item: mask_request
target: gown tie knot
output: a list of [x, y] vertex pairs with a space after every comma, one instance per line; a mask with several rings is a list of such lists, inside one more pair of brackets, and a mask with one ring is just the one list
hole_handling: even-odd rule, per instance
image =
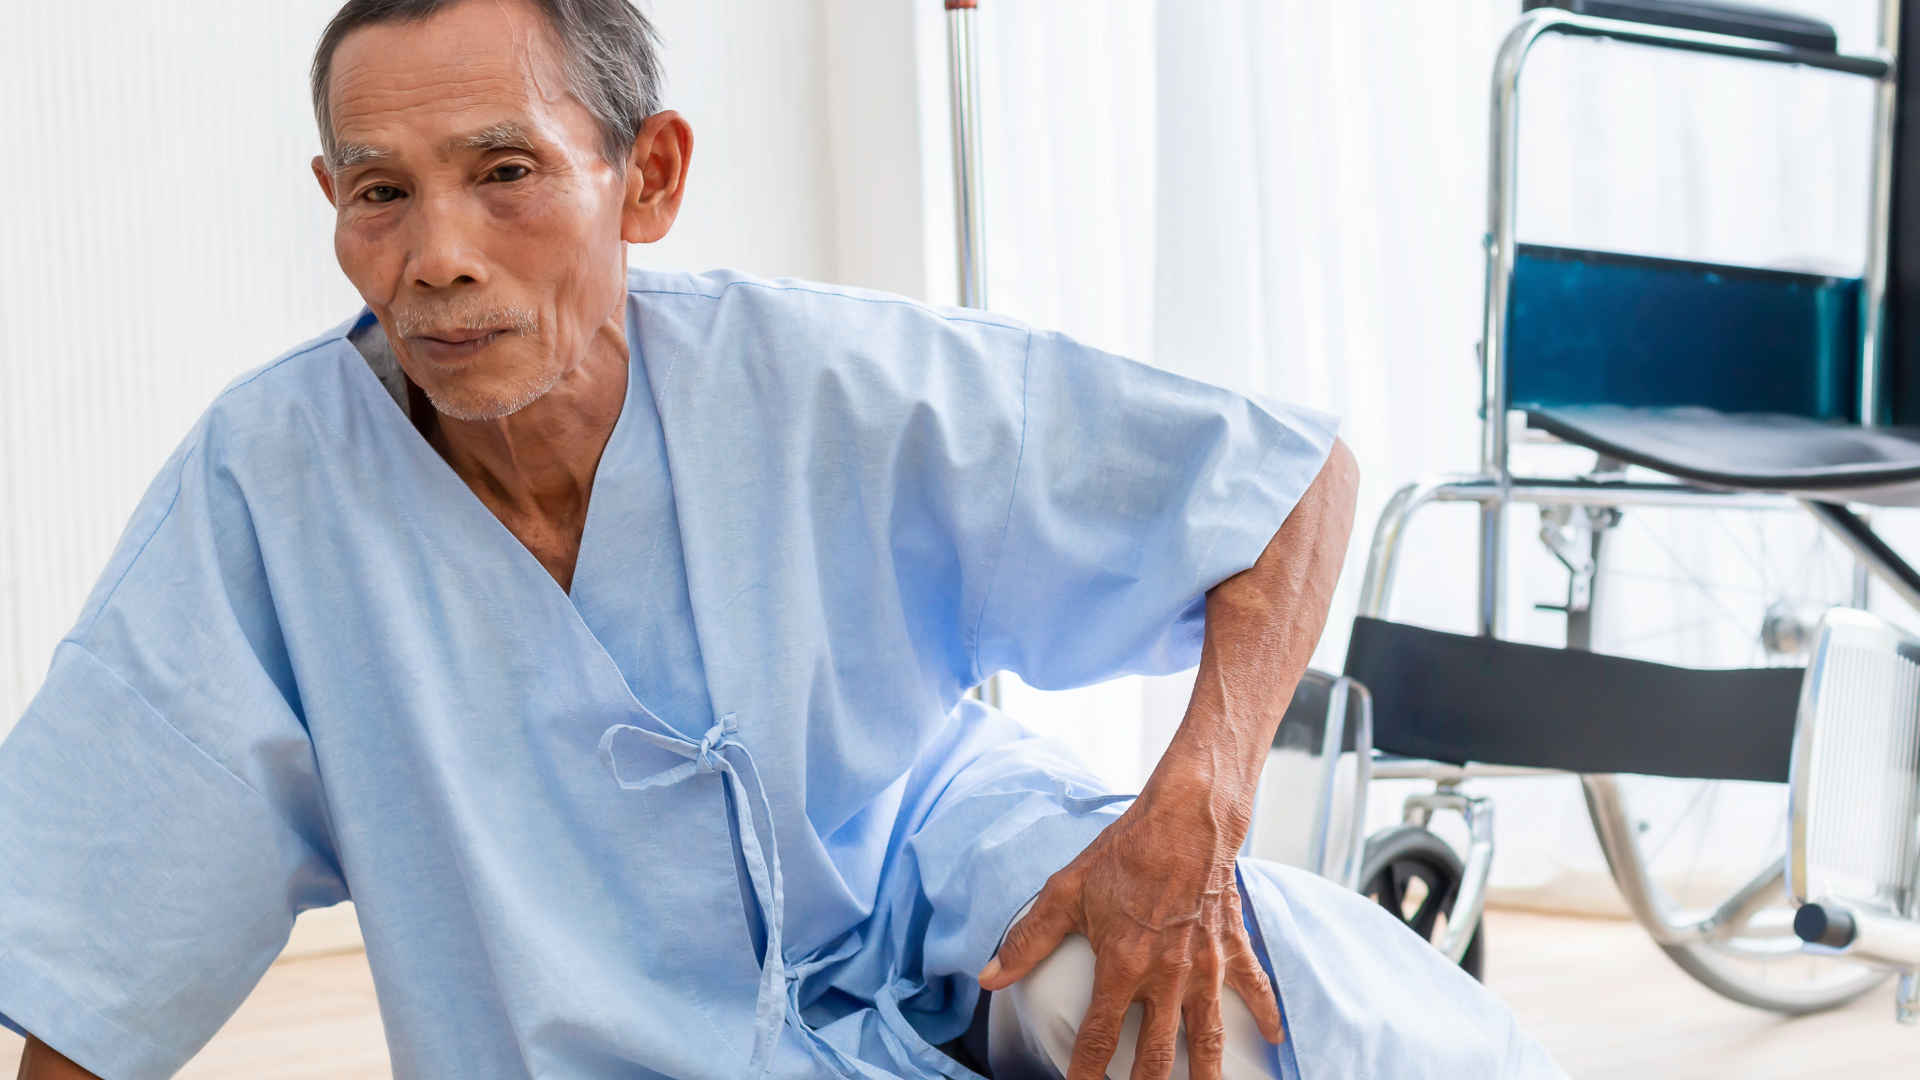
[[[772, 1069], [774, 1048], [788, 1017], [788, 974], [783, 950], [784, 888], [771, 808], [753, 757], [739, 737], [735, 713], [725, 714], [696, 742], [681, 735], [644, 709], [641, 716], [659, 729], [623, 724], [610, 725], [599, 740], [598, 757], [620, 788], [637, 791], [676, 785], [696, 775], [720, 774], [733, 796], [729, 803], [733, 825], [766, 928], [766, 946], [757, 996], [755, 1034], [748, 1075], [762, 1078]], [[687, 759], [685, 763], [642, 778], [629, 780], [622, 775], [613, 745], [621, 735], [630, 735]], [[764, 819], [764, 842], [756, 817]]]

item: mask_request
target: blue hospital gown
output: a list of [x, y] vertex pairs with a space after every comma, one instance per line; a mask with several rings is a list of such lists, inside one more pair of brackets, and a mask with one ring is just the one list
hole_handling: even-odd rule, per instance
[[[362, 316], [237, 381], [219, 397], [158, 475], [30, 707], [0, 749], [0, 1013], [111, 1080], [170, 1076], [222, 1025], [279, 951], [299, 910], [355, 900], [399, 1077], [960, 1076], [933, 1047], [967, 1027], [983, 967], [1015, 911], [1120, 811], [1068, 752], [961, 696], [997, 669], [1055, 688], [1195, 663], [1207, 588], [1253, 563], [1326, 458], [1335, 424], [1320, 414], [1252, 400], [1122, 360], [1002, 318], [801, 283], [633, 271], [629, 281], [630, 392], [598, 471], [570, 596], [426, 445], [347, 338]], [[1304, 962], [1317, 924], [1347, 907], [1276, 871], [1248, 881], [1310, 1076], [1312, 1010], [1348, 1008]], [[1490, 1047], [1507, 1047], [1511, 1021], [1491, 1011]]]

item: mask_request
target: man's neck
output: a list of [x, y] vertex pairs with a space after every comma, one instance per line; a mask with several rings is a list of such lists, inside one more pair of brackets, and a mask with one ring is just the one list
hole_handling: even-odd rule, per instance
[[429, 442], [478, 497], [529, 550], [565, 590], [570, 590], [598, 464], [620, 415], [627, 389], [628, 359], [624, 343], [601, 338], [584, 361], [534, 403], [506, 417], [488, 421], [463, 421], [436, 413], [424, 430]]

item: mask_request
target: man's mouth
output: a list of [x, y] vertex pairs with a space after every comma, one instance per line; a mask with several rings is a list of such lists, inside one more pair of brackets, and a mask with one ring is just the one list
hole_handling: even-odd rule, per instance
[[479, 329], [449, 328], [416, 333], [409, 338], [416, 350], [428, 361], [438, 365], [452, 365], [464, 362], [512, 331], [507, 328]]

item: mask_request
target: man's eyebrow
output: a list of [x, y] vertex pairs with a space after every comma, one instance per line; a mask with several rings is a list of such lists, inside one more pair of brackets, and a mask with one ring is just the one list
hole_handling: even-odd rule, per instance
[[343, 142], [336, 145], [328, 163], [329, 170], [336, 174], [350, 168], [370, 162], [385, 160], [391, 156], [388, 150], [367, 144], [352, 142]]
[[531, 139], [520, 125], [512, 121], [503, 121], [476, 132], [449, 140], [450, 144], [458, 148], [484, 150], [509, 149], [532, 149]]

